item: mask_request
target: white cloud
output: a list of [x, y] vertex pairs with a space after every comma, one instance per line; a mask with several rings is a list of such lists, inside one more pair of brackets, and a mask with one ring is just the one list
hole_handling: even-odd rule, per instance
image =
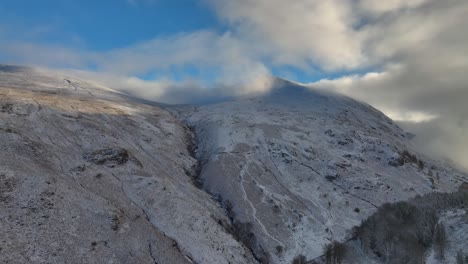
[[[389, 64], [384, 67], [381, 72], [372, 72], [361, 75], [352, 75], [330, 80], [326, 79], [309, 84], [319, 88], [337, 91], [374, 105], [395, 120], [403, 122], [404, 127], [417, 135], [415, 141], [420, 148], [435, 155], [446, 156], [466, 167], [468, 163], [468, 151], [467, 147], [468, 131], [468, 107], [466, 103], [468, 96], [468, 76], [466, 72], [468, 61], [461, 55], [468, 51], [465, 44], [468, 38], [464, 28], [458, 26], [453, 29], [448, 28], [443, 34], [433, 38], [424, 45], [413, 49], [408, 49], [404, 51], [405, 56], [399, 56], [399, 64]], [[463, 17], [459, 15], [457, 23], [462, 23]], [[452, 41], [446, 45], [448, 38]], [[448, 37], [440, 37], [444, 35]]]
[[316, 68], [329, 71], [361, 69], [373, 66], [379, 66], [415, 51], [447, 31], [456, 32], [461, 29], [452, 25], [467, 12], [468, 3], [463, 0], [438, 1], [434, 0], [390, 0], [386, 1], [364, 0], [298, 0], [294, 1], [272, 0], [205, 0], [214, 7], [221, 19], [229, 23], [231, 29], [242, 42], [256, 44], [250, 50], [277, 65], [287, 64], [305, 69]]
[[359, 3], [360, 8], [375, 15], [379, 15], [390, 12], [398, 11], [402, 9], [414, 8], [419, 6], [428, 0], [388, 0], [384, 1], [366, 0], [360, 0]]
[[133, 76], [129, 76], [117, 74], [67, 69], [54, 69], [53, 72], [61, 72], [65, 75], [70, 75], [82, 78], [88, 80], [93, 80], [100, 84], [104, 84], [112, 89], [125, 92], [136, 97], [163, 103], [172, 104], [201, 103], [214, 102], [240, 96], [256, 94], [260, 94], [268, 91], [273, 84], [274, 79], [260, 68], [258, 72], [253, 71], [242, 78], [238, 78], [231, 80], [227, 79], [209, 86], [204, 85], [198, 80], [193, 80], [189, 79], [177, 81], [166, 78], [162, 78], [153, 80], [146, 80]]
[[303, 0], [295, 1], [269, 0], [242, 0], [238, 1], [220, 0], [209, 1], [216, 9], [221, 18], [230, 23], [242, 40], [257, 44], [258, 50], [278, 65], [288, 64], [305, 68], [315, 65], [328, 69], [359, 67], [366, 59], [363, 53], [362, 36], [351, 27], [354, 18], [351, 13], [351, 2], [338, 0], [320, 1], [309, 1]]
[[[420, 138], [433, 138], [426, 145], [426, 149], [442, 150], [444, 141], [450, 150], [444, 149], [443, 153], [458, 153], [453, 158], [463, 163], [461, 155], [468, 157], [468, 150], [463, 149], [464, 144], [454, 144], [449, 138], [460, 137], [468, 138], [468, 108], [466, 104], [468, 97], [468, 60], [466, 56], [468, 52], [468, 0], [389, 0], [385, 1], [365, 0], [298, 0], [294, 1], [274, 0], [203, 0], [215, 10], [228, 29], [222, 33], [206, 30], [182, 33], [149, 40], [126, 47], [103, 52], [31, 44], [23, 41], [9, 42], [0, 35], [0, 58], [7, 61], [87, 69], [89, 64], [96, 67], [101, 79], [112, 86], [132, 91], [141, 96], [169, 102], [185, 101], [191, 98], [201, 102], [205, 97], [220, 98], [268, 89], [270, 66], [290, 66], [307, 71], [317, 70], [334, 73], [344, 70], [352, 73], [372, 69], [369, 73], [353, 74], [335, 79], [319, 81], [313, 85], [338, 91], [372, 104], [397, 119], [418, 122], [420, 127], [433, 128], [429, 130], [408, 126], [423, 133]], [[182, 71], [188, 67], [195, 67], [201, 77], [170, 81], [171, 71]], [[144, 76], [155, 72], [159, 73], [155, 80], [145, 80], [133, 76]], [[206, 86], [217, 86], [222, 88], [207, 90]], [[211, 81], [206, 84], [207, 75]]]
[[[4, 56], [3, 61], [13, 61], [17, 63], [58, 68], [82, 69], [78, 73], [87, 77], [99, 80], [108, 86], [128, 91], [139, 96], [169, 103], [177, 103], [188, 102], [191, 97], [196, 101], [203, 101], [202, 95], [211, 101], [215, 98], [261, 92], [269, 89], [271, 79], [269, 69], [252, 53], [246, 47], [247, 45], [229, 33], [217, 34], [211, 31], [196, 31], [196, 32], [176, 34], [165, 38], [157, 38], [127, 47], [98, 53], [93, 51], [71, 49], [63, 47], [33, 44], [18, 41], [14, 42], [0, 42], [0, 48]], [[188, 75], [177, 80], [170, 80], [173, 71], [178, 72], [179, 76], [183, 76], [183, 71], [188, 67], [195, 68], [202, 77]], [[135, 76], [144, 76], [159, 73], [152, 77], [143, 79]], [[92, 65], [96, 68], [94, 72], [88, 71], [88, 65]], [[222, 88], [212, 90], [217, 86]], [[205, 79], [204, 75], [210, 76]]]

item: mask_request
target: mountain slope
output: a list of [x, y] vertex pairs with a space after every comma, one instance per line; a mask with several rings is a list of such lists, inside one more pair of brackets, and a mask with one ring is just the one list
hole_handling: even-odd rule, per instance
[[178, 108], [178, 114], [196, 131], [198, 146], [198, 155], [203, 168], [200, 177], [205, 189], [220, 200], [228, 208], [233, 223], [249, 227], [252, 234], [249, 244], [258, 258], [275, 263], [288, 263], [297, 255], [304, 255], [310, 260], [322, 254], [322, 247], [334, 240], [342, 241], [346, 239], [350, 229], [375, 211], [377, 207], [386, 202], [393, 202], [434, 191], [448, 192], [456, 189], [466, 176], [414, 151], [405, 132], [380, 112], [369, 106], [346, 97], [307, 88], [282, 80], [276, 80], [274, 87], [266, 94], [215, 104]]
[[223, 210], [204, 192], [196, 188], [187, 174], [194, 170], [197, 162], [190, 155], [191, 137], [187, 128], [163, 109], [135, 102], [120, 94], [91, 83], [50, 73], [20, 68], [7, 68], [0, 72], [0, 163], [0, 251], [0, 263], [249, 263], [256, 263], [248, 250], [233, 238], [218, 222], [229, 222]]
[[[430, 159], [414, 150], [407, 134], [380, 112], [369, 106], [339, 95], [321, 92], [278, 79], [270, 91], [219, 103], [193, 106], [164, 106], [139, 100], [89, 81], [45, 71], [13, 66], [0, 66], [0, 191], [0, 263], [13, 263], [290, 263], [295, 256], [303, 255], [309, 259], [320, 259], [323, 246], [335, 240], [344, 241], [351, 237], [350, 230], [376, 211], [382, 203], [406, 200], [419, 194], [454, 191], [468, 176], [444, 164]], [[451, 218], [449, 214], [444, 221], [461, 222], [463, 218]], [[455, 229], [459, 241], [465, 237]]]

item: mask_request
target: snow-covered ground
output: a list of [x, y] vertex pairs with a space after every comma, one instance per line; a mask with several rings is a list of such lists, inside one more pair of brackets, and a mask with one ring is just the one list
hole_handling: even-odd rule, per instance
[[[455, 190], [466, 176], [455, 170], [414, 151], [407, 134], [388, 118], [374, 108], [349, 98], [304, 87], [282, 80], [277, 80], [272, 90], [266, 94], [215, 104], [179, 108], [179, 115], [195, 128], [199, 148], [198, 155], [203, 165], [201, 176], [208, 191], [233, 205], [236, 221], [253, 223], [253, 231], [261, 249], [269, 255], [273, 263], [290, 263], [291, 259], [300, 254], [312, 259], [320, 256], [324, 245], [334, 240], [344, 241], [349, 230], [375, 211], [381, 203], [405, 200], [416, 195], [436, 191], [446, 192]], [[423, 162], [423, 168], [419, 168], [417, 162], [397, 163], [398, 159], [405, 150]]]
[[435, 258], [435, 253], [433, 249], [431, 251], [426, 260], [426, 264], [453, 263], [457, 263], [456, 259], [457, 253], [461, 251], [464, 255], [468, 256], [468, 209], [459, 209], [457, 210], [453, 210], [441, 212], [441, 216], [439, 222], [441, 224], [445, 227], [447, 239], [444, 255], [444, 259], [439, 259]]
[[249, 250], [233, 238], [218, 222], [229, 222], [223, 210], [203, 191], [196, 188], [188, 174], [196, 163], [189, 153], [190, 136], [185, 126], [167, 112], [155, 106], [145, 105], [123, 97], [118, 93], [81, 80], [45, 72], [26, 70], [18, 72], [0, 72], [0, 234], [0, 263], [191, 263], [256, 263]]
[[[349, 230], [375, 211], [381, 203], [401, 200], [434, 191], [454, 191], [462, 181], [468, 181], [465, 174], [414, 151], [406, 133], [380, 112], [367, 105], [342, 96], [317, 91], [278, 79], [272, 90], [264, 94], [209, 105], [171, 107], [166, 110], [155, 104], [148, 104], [92, 82], [51, 72], [27, 69], [0, 67], [0, 255], [0, 263], [7, 263], [254, 263], [263, 258], [272, 263], [290, 263], [295, 256], [302, 254], [311, 259], [321, 255], [323, 246], [333, 240], [341, 241], [347, 238]], [[197, 145], [196, 158], [192, 157], [192, 132], [186, 125], [192, 126]], [[193, 177], [203, 179], [203, 190], [196, 187]]]

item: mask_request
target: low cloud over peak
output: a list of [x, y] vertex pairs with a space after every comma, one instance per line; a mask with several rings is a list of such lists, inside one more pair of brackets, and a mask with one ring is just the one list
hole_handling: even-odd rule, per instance
[[[468, 150], [463, 150], [468, 136], [468, 108], [465, 103], [468, 98], [468, 60], [466, 56], [468, 52], [468, 2], [464, 0], [394, 0], [384, 1], [362, 0], [299, 0], [291, 2], [280, 0], [203, 0], [200, 5], [217, 18], [216, 24], [187, 31], [158, 34], [151, 38], [147, 37], [132, 44], [101, 49], [87, 48], [86, 39], [74, 45], [59, 42], [35, 41], [33, 37], [23, 37], [28, 27], [12, 26], [7, 22], [0, 26], [0, 59], [5, 62], [74, 69], [112, 86], [146, 98], [168, 102], [203, 101], [209, 92], [219, 98], [266, 90], [272, 75], [296, 76], [294, 80], [325, 89], [331, 89], [370, 103], [396, 119], [408, 122], [407, 128], [417, 133], [426, 140], [425, 148], [434, 152], [457, 153], [450, 157], [462, 163], [468, 163]], [[154, 9], [161, 5], [161, 1], [126, 1], [125, 5], [155, 2]], [[454, 144], [452, 138], [456, 138], [464, 144]]]

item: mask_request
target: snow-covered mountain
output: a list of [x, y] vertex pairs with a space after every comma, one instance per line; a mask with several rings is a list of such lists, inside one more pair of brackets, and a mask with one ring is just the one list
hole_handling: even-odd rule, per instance
[[0, 215], [0, 263], [237, 263], [256, 263], [250, 251], [230, 235], [217, 223], [230, 221], [223, 210], [208, 194], [194, 186], [189, 175], [197, 165], [190, 152], [191, 140], [190, 133], [183, 124], [161, 108], [134, 102], [111, 90], [102, 88], [92, 83], [44, 72], [14, 69], [0, 74]]
[[322, 254], [323, 246], [335, 240], [340, 241], [346, 240], [352, 227], [358, 225], [384, 202], [393, 202], [435, 191], [448, 192], [456, 190], [461, 183], [467, 179], [464, 174], [416, 152], [411, 145], [408, 135], [386, 116], [370, 106], [340, 95], [314, 90], [278, 79], [268, 94], [215, 104], [180, 109], [180, 116], [195, 129], [199, 148], [197, 154], [203, 166], [200, 176], [206, 190], [231, 208], [233, 220], [251, 225], [255, 239], [253, 247], [257, 257], [265, 256], [274, 263], [286, 263], [296, 256], [301, 254], [312, 260]]
[[310, 261], [322, 255], [323, 246], [333, 241], [343, 241], [350, 238], [352, 228], [375, 212], [382, 203], [404, 200], [432, 192], [451, 192], [468, 179], [466, 174], [417, 152], [411, 145], [410, 136], [383, 114], [370, 106], [340, 95], [319, 91], [278, 79], [269, 92], [218, 103], [192, 106], [164, 106], [146, 103], [92, 82], [50, 72], [10, 66], [0, 66], [0, 233], [0, 263], [290, 263], [296, 256], [303, 255]]

